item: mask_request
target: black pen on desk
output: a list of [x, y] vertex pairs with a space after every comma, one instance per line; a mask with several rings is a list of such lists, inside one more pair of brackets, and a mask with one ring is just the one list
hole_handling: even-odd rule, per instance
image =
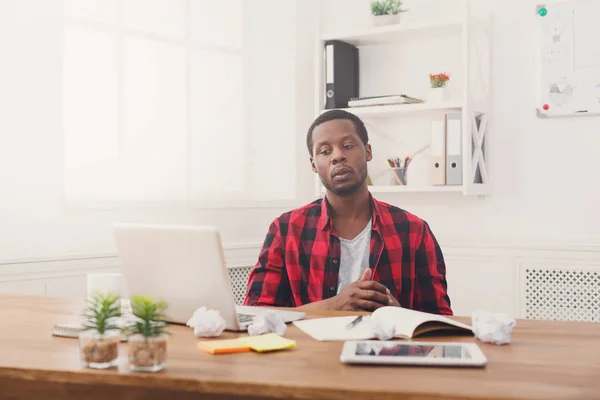
[[359, 316], [356, 318], [346, 326], [346, 329], [351, 329], [357, 325], [363, 318], [363, 316]]

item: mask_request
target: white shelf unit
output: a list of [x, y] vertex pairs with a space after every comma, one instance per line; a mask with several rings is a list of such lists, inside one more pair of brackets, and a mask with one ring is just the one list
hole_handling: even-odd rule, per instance
[[[369, 187], [372, 193], [453, 193], [482, 196], [490, 194], [489, 175], [487, 165], [487, 146], [488, 120], [490, 108], [491, 70], [491, 21], [488, 16], [476, 15], [471, 0], [458, 0], [461, 6], [455, 16], [428, 20], [402, 21], [397, 24], [321, 35], [318, 41], [316, 57], [316, 115], [328, 111], [324, 108], [325, 100], [324, 71], [325, 67], [324, 54], [325, 42], [332, 40], [344, 41], [358, 47], [360, 60], [364, 49], [383, 46], [386, 52], [395, 45], [413, 46], [419, 42], [451, 37], [460, 42], [459, 62], [462, 66], [461, 70], [449, 71], [454, 77], [460, 77], [459, 95], [443, 103], [427, 103], [357, 107], [345, 108], [358, 116], [367, 124], [371, 138], [375, 135], [370, 127], [382, 122], [402, 124], [405, 118], [418, 118], [431, 120], [431, 115], [452, 111], [460, 111], [462, 118], [462, 132], [461, 143], [463, 172], [462, 185], [448, 186], [436, 186], [420, 183], [411, 186], [410, 178], [407, 186], [401, 186], [376, 184]], [[422, 97], [400, 89], [395, 93], [370, 93], [366, 96], [395, 94], [400, 93], [415, 97]], [[315, 185], [318, 196], [322, 196], [325, 191], [317, 175]], [[360, 96], [364, 96], [363, 85], [363, 70], [361, 65], [359, 78], [361, 82]], [[405, 57], [420, 57], [419, 46], [418, 51]], [[430, 130], [425, 133], [427, 140], [431, 140]], [[428, 152], [424, 152], [420, 156], [428, 158]], [[437, 71], [423, 71], [424, 75]], [[374, 146], [374, 152], [381, 150]], [[385, 75], [378, 78], [386, 79]], [[370, 55], [374, 50], [368, 50]]]
[[[360, 117], [387, 117], [414, 114], [414, 113], [434, 111], [458, 110], [463, 108], [463, 103], [459, 101], [447, 101], [439, 104], [421, 103], [397, 105], [391, 105], [369, 106], [346, 108], [346, 110]], [[329, 110], [324, 109], [320, 112], [325, 112]]]
[[[369, 187], [369, 191], [372, 193], [434, 193], [438, 192], [453, 193], [463, 193], [463, 186], [454, 186], [450, 185], [440, 186], [405, 186], [383, 185], [374, 185]], [[321, 194], [325, 194], [325, 188], [321, 186]]]

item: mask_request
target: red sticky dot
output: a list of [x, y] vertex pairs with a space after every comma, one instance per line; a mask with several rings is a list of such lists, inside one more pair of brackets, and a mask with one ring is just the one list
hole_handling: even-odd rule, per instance
[[548, 110], [549, 109], [549, 105], [548, 104], [544, 104], [543, 107], [544, 110]]

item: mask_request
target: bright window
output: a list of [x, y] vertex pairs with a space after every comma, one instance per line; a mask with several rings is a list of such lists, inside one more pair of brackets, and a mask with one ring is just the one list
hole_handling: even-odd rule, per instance
[[233, 204], [252, 205], [269, 200], [292, 200], [296, 198], [295, 161], [296, 126], [295, 121], [295, 2], [275, 0], [83, 0], [64, 0], [64, 42], [63, 107], [65, 163], [65, 194], [67, 202], [87, 202], [104, 204], [173, 203], [197, 206], [217, 203], [222, 206]]

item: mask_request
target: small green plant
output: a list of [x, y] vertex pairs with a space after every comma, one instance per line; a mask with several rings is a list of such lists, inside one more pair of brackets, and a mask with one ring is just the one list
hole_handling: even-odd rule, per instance
[[108, 368], [116, 365], [118, 357], [118, 345], [122, 329], [117, 325], [118, 319], [121, 315], [121, 300], [119, 295], [110, 293], [97, 292], [88, 297], [87, 306], [83, 313], [84, 320], [81, 327], [81, 331], [79, 335], [80, 347], [80, 357], [85, 366], [93, 368]]
[[121, 309], [120, 296], [112, 293], [102, 293], [98, 292], [91, 295], [87, 302], [87, 306], [83, 315], [85, 319], [82, 325], [82, 331], [94, 330], [98, 332], [98, 334], [103, 335], [108, 331], [112, 330], [119, 329], [115, 322], [116, 318], [121, 317]]
[[402, 10], [402, 0], [372, 0], [370, 4], [372, 15], [376, 16], [385, 15], [395, 15], [406, 10]]
[[157, 301], [145, 296], [135, 295], [131, 297], [131, 303], [132, 313], [136, 318], [135, 322], [129, 327], [128, 332], [131, 336], [137, 334], [141, 335], [146, 339], [159, 336], [166, 332], [166, 328], [167, 324], [163, 321], [166, 315], [167, 305], [164, 301]]

